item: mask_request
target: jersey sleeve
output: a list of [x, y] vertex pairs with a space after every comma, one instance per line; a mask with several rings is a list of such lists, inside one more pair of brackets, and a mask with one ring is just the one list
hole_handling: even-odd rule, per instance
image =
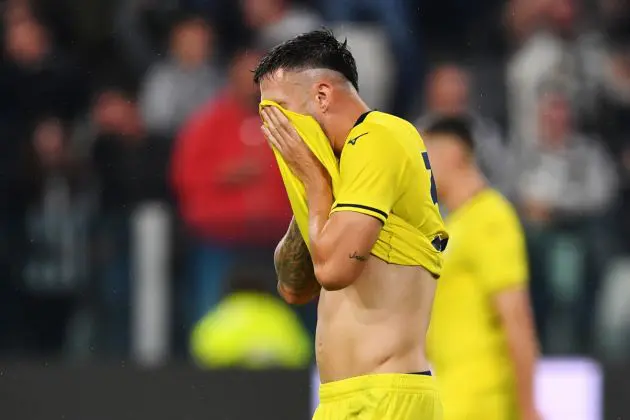
[[385, 223], [394, 204], [400, 196], [402, 176], [404, 172], [407, 158], [399, 144], [392, 144], [390, 139], [377, 133], [367, 133], [358, 138], [354, 143], [349, 142], [345, 145], [340, 160], [340, 183], [331, 212], [352, 211], [372, 216]]
[[513, 217], [500, 217], [486, 223], [481, 223], [478, 238], [476, 257], [476, 263], [483, 289], [489, 294], [495, 294], [503, 290], [520, 286], [525, 286], [528, 280], [528, 266], [524, 236], [517, 218]]

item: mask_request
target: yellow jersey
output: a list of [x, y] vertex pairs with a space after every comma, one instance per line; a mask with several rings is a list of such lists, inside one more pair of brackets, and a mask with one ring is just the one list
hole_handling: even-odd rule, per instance
[[517, 214], [509, 202], [497, 192], [487, 188], [448, 216], [446, 223], [451, 238], [445, 254], [442, 276], [438, 285], [427, 340], [427, 349], [444, 401], [445, 413], [452, 407], [463, 410], [467, 401], [473, 406], [480, 403], [474, 399], [486, 394], [514, 396], [514, 375], [508, 352], [506, 339], [493, 304], [493, 297], [501, 291], [515, 287], [525, 287], [528, 276], [526, 250], [524, 236]]
[[442, 251], [445, 247], [448, 237], [437, 203], [437, 193], [426, 149], [421, 137], [413, 125], [399, 117], [376, 111], [371, 111], [362, 115], [348, 135], [339, 160], [340, 179], [331, 212], [354, 211], [375, 217], [384, 224], [377, 241], [372, 250], [372, 254], [387, 262], [402, 265], [421, 265], [438, 278], [442, 269]]
[[[437, 203], [437, 193], [425, 146], [413, 124], [392, 115], [376, 111], [367, 112], [360, 117], [346, 139], [340, 158], [336, 157], [328, 140], [318, 123], [312, 117], [288, 111], [273, 101], [263, 100], [259, 107], [274, 106], [285, 114], [301, 137], [331, 176], [333, 193], [335, 200], [331, 212], [348, 211], [358, 212], [375, 217], [383, 223], [383, 227], [371, 253], [381, 259], [392, 264], [422, 266], [438, 278], [442, 268], [442, 252], [448, 239]], [[308, 210], [304, 186], [290, 170], [280, 153], [274, 149], [275, 154], [296, 222], [305, 241], [308, 246]]]

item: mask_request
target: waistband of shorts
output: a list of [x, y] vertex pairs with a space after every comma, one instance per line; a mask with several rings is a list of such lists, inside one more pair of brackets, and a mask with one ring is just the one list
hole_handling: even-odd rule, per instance
[[361, 392], [372, 389], [386, 389], [394, 391], [404, 391], [427, 392], [437, 390], [435, 380], [432, 376], [413, 374], [399, 374], [373, 374], [360, 376], [321, 384], [319, 390], [320, 402], [325, 402], [341, 398], [348, 395]]

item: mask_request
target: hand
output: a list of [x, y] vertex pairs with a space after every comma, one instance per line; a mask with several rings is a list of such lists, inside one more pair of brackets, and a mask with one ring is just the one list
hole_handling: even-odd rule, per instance
[[261, 128], [270, 145], [276, 148], [283, 157], [291, 170], [306, 186], [327, 180], [328, 174], [322, 164], [314, 155], [297, 132], [288, 119], [281, 111], [274, 107], [265, 107], [262, 111], [262, 115], [264, 120], [264, 124]]

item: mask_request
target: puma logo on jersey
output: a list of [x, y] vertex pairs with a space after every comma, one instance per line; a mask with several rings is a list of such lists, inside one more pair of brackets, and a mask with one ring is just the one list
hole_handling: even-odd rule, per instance
[[368, 134], [367, 132], [353, 138], [348, 141], [348, 144], [353, 145], [355, 145], [357, 140], [361, 137]]

